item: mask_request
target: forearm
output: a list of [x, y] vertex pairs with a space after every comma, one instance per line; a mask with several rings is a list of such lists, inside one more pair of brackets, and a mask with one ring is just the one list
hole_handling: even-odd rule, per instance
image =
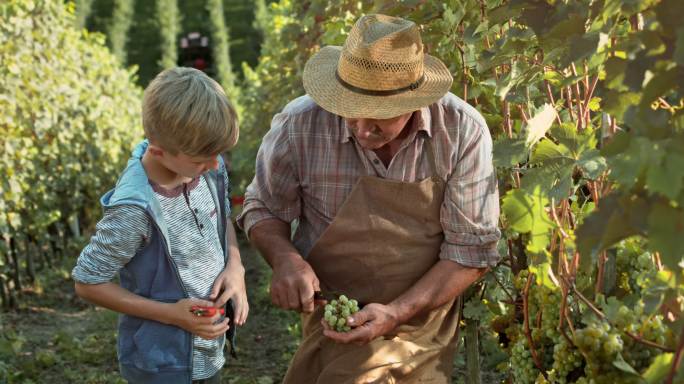
[[122, 313], [167, 324], [173, 324], [172, 320], [170, 304], [148, 299], [132, 293], [116, 284], [110, 282], [99, 284], [85, 284], [76, 282], [75, 289], [78, 296], [91, 303]]
[[418, 314], [437, 308], [452, 299], [462, 294], [469, 286], [480, 278], [487, 270], [483, 268], [470, 268], [448, 260], [440, 260], [417, 282], [407, 291], [389, 304], [394, 311], [397, 317], [398, 324], [404, 324]]
[[250, 231], [250, 240], [271, 267], [275, 269], [282, 263], [293, 259], [302, 259], [299, 253], [292, 243], [290, 237], [291, 233], [291, 229], [289, 224], [278, 219], [267, 219], [259, 222], [252, 227]]
[[239, 266], [244, 270], [244, 268], [241, 261], [241, 257], [236, 234], [232, 221], [228, 220], [227, 223], [227, 233], [229, 241], [229, 258], [228, 265]]

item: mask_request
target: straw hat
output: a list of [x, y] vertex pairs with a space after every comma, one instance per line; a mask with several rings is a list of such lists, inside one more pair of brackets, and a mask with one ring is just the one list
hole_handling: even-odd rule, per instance
[[320, 106], [326, 110], [343, 117], [352, 118], [367, 118], [386, 119], [417, 110], [433, 103], [446, 94], [450, 88], [453, 79], [448, 69], [439, 59], [424, 53], [419, 30], [415, 23], [399, 18], [376, 14], [361, 17], [352, 28], [343, 46], [325, 46], [307, 61], [303, 75], [303, 81], [306, 92]]

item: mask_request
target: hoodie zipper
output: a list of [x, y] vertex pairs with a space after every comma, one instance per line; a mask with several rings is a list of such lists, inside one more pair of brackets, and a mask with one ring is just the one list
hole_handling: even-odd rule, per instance
[[[163, 239], [163, 247], [166, 252], [166, 256], [173, 266], [174, 271], [181, 287], [183, 291], [184, 298], [189, 298], [189, 295], [185, 286], [181, 278], [177, 265], [171, 256], [168, 246], [167, 240], [164, 236], [159, 226], [155, 220], [151, 220], [157, 231]], [[194, 368], [194, 336], [192, 333], [188, 332], [190, 335], [190, 354], [189, 358], [190, 372], [190, 377], [192, 382], [192, 375]]]

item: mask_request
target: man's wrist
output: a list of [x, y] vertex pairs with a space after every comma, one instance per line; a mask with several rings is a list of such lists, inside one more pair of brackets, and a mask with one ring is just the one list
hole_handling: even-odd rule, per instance
[[388, 304], [387, 306], [391, 314], [394, 318], [397, 326], [407, 323], [416, 313], [417, 311], [413, 309], [417, 306], [399, 301], [395, 301]]
[[293, 264], [304, 261], [304, 259], [298, 253], [292, 252], [283, 252], [272, 255], [269, 259], [269, 263], [274, 271], [282, 268], [286, 266], [290, 266]]

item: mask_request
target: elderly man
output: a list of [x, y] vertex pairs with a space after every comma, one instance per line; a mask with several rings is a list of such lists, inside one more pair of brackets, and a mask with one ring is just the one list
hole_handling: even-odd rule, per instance
[[[382, 15], [369, 15], [358, 19], [343, 47], [325, 46], [306, 63], [303, 78], [307, 94], [291, 102], [276, 115], [258, 153], [255, 178], [247, 190], [244, 211], [237, 220], [272, 268], [271, 297], [276, 306], [303, 312], [303, 342], [296, 353], [285, 378], [285, 383], [449, 383], [452, 367], [459, 295], [499, 259], [495, 245], [500, 236], [497, 226], [499, 209], [490, 133], [480, 113], [449, 92], [453, 79], [442, 61], [424, 53], [418, 27], [411, 21]], [[341, 292], [367, 305], [347, 319], [352, 330], [338, 334], [321, 321], [323, 310], [314, 300], [314, 291]], [[291, 238], [291, 222], [299, 221]]]

